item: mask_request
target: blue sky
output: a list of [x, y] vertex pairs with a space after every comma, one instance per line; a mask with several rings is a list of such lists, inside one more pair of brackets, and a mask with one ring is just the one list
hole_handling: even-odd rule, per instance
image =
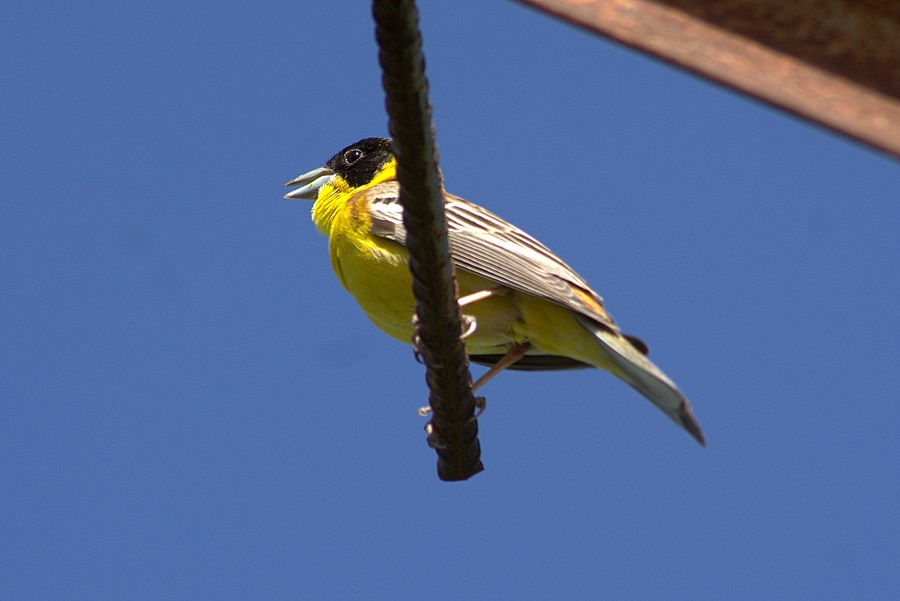
[[282, 199], [282, 184], [359, 138], [387, 133], [371, 18], [366, 3], [193, 3], [189, 6], [32, 3], [10, 5], [0, 26], [3, 175], [0, 263], [0, 598], [9, 599], [786, 599], [890, 599], [898, 588], [898, 387], [900, 171], [896, 161], [513, 3], [422, 2], [422, 24], [442, 168], [448, 189], [487, 207], [538, 237], [576, 268], [603, 296], [622, 328], [648, 341], [654, 359], [689, 396], [710, 443], [703, 450], [630, 389], [606, 373], [504, 374], [485, 388], [489, 408], [479, 425], [486, 471], [466, 483], [440, 483], [416, 410], [427, 399], [422, 370], [408, 348], [379, 333], [343, 291], [328, 266], [326, 243], [309, 221], [309, 203]]

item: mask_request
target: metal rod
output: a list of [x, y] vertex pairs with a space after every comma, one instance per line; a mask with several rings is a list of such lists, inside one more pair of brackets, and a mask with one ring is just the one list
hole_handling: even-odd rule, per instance
[[421, 43], [417, 11], [413, 0], [374, 0], [373, 7], [389, 124], [398, 164], [398, 178], [407, 234], [407, 246], [418, 320], [416, 348], [426, 366], [426, 380], [430, 390], [429, 399], [433, 417], [429, 425], [429, 444], [436, 449], [438, 457], [437, 467], [439, 478], [450, 481], [467, 479], [482, 470], [477, 420], [473, 419], [475, 402], [462, 333], [453, 267], [450, 257], [441, 185]]

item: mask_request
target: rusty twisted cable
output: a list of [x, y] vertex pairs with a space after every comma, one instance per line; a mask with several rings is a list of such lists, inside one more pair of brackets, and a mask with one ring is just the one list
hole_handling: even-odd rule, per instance
[[475, 406], [466, 352], [461, 337], [460, 311], [456, 298], [455, 280], [449, 250], [432, 120], [415, 0], [373, 0], [373, 8], [389, 125], [397, 160], [400, 201], [403, 209], [418, 324], [416, 349], [425, 364], [432, 418], [429, 424], [429, 441], [438, 453], [437, 473], [442, 480], [464, 480], [483, 470], [480, 455], [477, 420], [473, 419]]

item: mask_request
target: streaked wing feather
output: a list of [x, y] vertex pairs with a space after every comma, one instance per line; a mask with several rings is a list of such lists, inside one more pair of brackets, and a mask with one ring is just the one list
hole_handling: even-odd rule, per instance
[[[446, 193], [445, 208], [451, 255], [456, 267], [515, 290], [519, 290], [571, 309], [596, 321], [606, 327], [619, 331], [613, 321], [604, 313], [599, 312], [582, 300], [572, 287], [576, 287], [602, 307], [602, 298], [571, 268], [535, 238], [490, 212], [461, 198]], [[398, 198], [399, 185], [395, 182], [385, 182], [368, 190], [373, 234], [405, 245], [406, 231], [402, 221], [402, 211]]]

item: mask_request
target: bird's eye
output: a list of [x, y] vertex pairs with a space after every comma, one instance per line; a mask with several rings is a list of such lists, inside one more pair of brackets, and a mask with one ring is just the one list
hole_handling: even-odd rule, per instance
[[363, 152], [358, 149], [352, 149], [344, 152], [343, 158], [346, 164], [350, 166], [357, 162], [363, 156]]

